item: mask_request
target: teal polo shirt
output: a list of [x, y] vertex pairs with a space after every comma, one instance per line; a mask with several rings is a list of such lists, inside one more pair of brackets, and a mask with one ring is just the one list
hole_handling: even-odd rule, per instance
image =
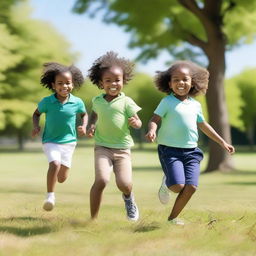
[[134, 116], [141, 108], [129, 97], [128, 97], [123, 93], [118, 94], [120, 95], [109, 102], [104, 99], [105, 94], [102, 94], [93, 98], [92, 101], [92, 107], [93, 111], [97, 114], [97, 118], [95, 134], [95, 144], [111, 148], [124, 149], [129, 148], [134, 145], [133, 140], [131, 136], [128, 122], [128, 118]]
[[161, 126], [158, 132], [157, 140], [158, 144], [160, 144], [172, 147], [187, 148], [193, 148], [197, 147], [198, 135], [197, 123], [203, 122], [205, 120], [202, 111], [201, 104], [197, 101], [190, 97], [185, 101], [181, 101], [171, 94], [162, 99], [158, 106], [154, 112], [161, 117]]
[[42, 140], [43, 143], [49, 142], [63, 144], [73, 142], [77, 140], [76, 125], [76, 118], [77, 114], [86, 112], [85, 105], [81, 99], [70, 94], [69, 98], [67, 102], [63, 104], [55, 97], [55, 94], [53, 94], [44, 98], [39, 102], [38, 107], [38, 111], [41, 113], [45, 113], [46, 117], [45, 125]]

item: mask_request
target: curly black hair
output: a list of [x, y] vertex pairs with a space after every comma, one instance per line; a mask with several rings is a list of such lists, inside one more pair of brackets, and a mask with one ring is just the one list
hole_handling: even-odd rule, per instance
[[169, 83], [171, 80], [173, 72], [179, 68], [184, 67], [189, 69], [191, 78], [192, 80], [192, 86], [189, 93], [190, 96], [196, 96], [200, 94], [205, 94], [207, 90], [208, 86], [209, 76], [209, 72], [204, 68], [190, 61], [175, 61], [171, 67], [164, 71], [157, 71], [157, 74], [155, 78], [155, 82], [156, 86], [159, 90], [168, 94], [172, 92], [172, 90], [169, 85]]
[[124, 58], [118, 57], [118, 54], [112, 51], [110, 51], [95, 60], [92, 66], [88, 71], [88, 76], [92, 83], [96, 85], [101, 89], [101, 87], [100, 83], [102, 79], [103, 72], [114, 66], [116, 66], [122, 69], [123, 71], [123, 83], [126, 84], [132, 79], [133, 75], [133, 73], [134, 63], [129, 60]]
[[66, 72], [70, 72], [72, 76], [72, 81], [75, 88], [80, 88], [84, 82], [84, 78], [82, 72], [76, 67], [72, 65], [71, 66], [67, 66], [54, 62], [48, 62], [43, 65], [44, 68], [41, 76], [40, 83], [45, 87], [51, 90], [53, 90], [52, 85], [55, 81], [55, 78], [58, 74]]

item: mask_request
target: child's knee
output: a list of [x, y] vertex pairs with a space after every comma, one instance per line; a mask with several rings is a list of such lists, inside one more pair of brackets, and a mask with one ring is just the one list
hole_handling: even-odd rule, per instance
[[121, 191], [125, 194], [130, 194], [132, 190], [132, 184], [130, 183], [117, 183], [117, 186], [119, 189]]
[[197, 188], [195, 185], [186, 185], [184, 191], [186, 193], [190, 195], [194, 194], [196, 192]]
[[169, 187], [169, 188], [172, 192], [176, 193], [180, 193], [184, 188], [185, 185], [183, 184], [176, 184]]
[[60, 169], [61, 165], [58, 161], [53, 161], [49, 163], [49, 170], [58, 171]]
[[97, 181], [96, 179], [93, 186], [97, 189], [102, 190], [106, 187], [109, 182], [109, 180], [107, 179], [98, 179]]

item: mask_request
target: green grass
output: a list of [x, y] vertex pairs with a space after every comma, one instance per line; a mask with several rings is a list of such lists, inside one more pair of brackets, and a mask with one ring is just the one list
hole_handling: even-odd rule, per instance
[[[47, 162], [44, 155], [40, 149], [35, 149], [31, 152], [0, 152], [1, 167], [0, 178], [1, 183], [0, 192], [0, 255], [16, 256], [63, 255], [120, 255], [124, 256], [133, 255], [209, 256], [226, 255], [256, 255], [256, 162], [255, 153], [238, 153], [233, 157], [238, 170], [231, 174], [218, 173], [201, 175], [199, 189], [180, 216], [186, 221], [185, 227], [179, 227], [168, 224], [166, 220], [175, 197], [172, 193], [171, 205], [165, 206], [160, 204], [157, 197], [157, 193], [162, 175], [158, 160], [156, 150], [133, 151], [134, 181], [134, 191], [140, 211], [141, 219], [136, 223], [131, 223], [126, 220], [123, 203], [120, 193], [114, 183], [114, 176], [105, 191], [98, 221], [94, 222], [89, 222], [89, 191], [92, 184], [94, 175], [93, 164], [93, 148], [84, 146], [76, 149], [69, 178], [64, 184], [57, 184], [56, 190], [57, 204], [53, 212], [44, 212], [41, 207], [45, 195]], [[206, 158], [202, 164], [206, 165]]]

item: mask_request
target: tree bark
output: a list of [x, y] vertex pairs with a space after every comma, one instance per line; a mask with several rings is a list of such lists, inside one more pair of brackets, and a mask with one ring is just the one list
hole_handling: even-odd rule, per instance
[[18, 146], [19, 151], [23, 151], [24, 149], [24, 137], [22, 131], [23, 130], [18, 130], [17, 134], [17, 138]]
[[[228, 115], [226, 106], [225, 101], [224, 85], [225, 69], [225, 43], [223, 39], [219, 38], [220, 39], [215, 39], [211, 46], [208, 50], [207, 55], [209, 60], [209, 64], [208, 69], [210, 73], [209, 86], [206, 96], [207, 100], [207, 105], [209, 117], [209, 122], [211, 125], [222, 138], [229, 143], [231, 143], [231, 137], [230, 126], [228, 122]], [[205, 172], [211, 172], [217, 170], [228, 172], [234, 169], [234, 165], [230, 154], [216, 143], [210, 140], [209, 145], [209, 159], [207, 167]]]

